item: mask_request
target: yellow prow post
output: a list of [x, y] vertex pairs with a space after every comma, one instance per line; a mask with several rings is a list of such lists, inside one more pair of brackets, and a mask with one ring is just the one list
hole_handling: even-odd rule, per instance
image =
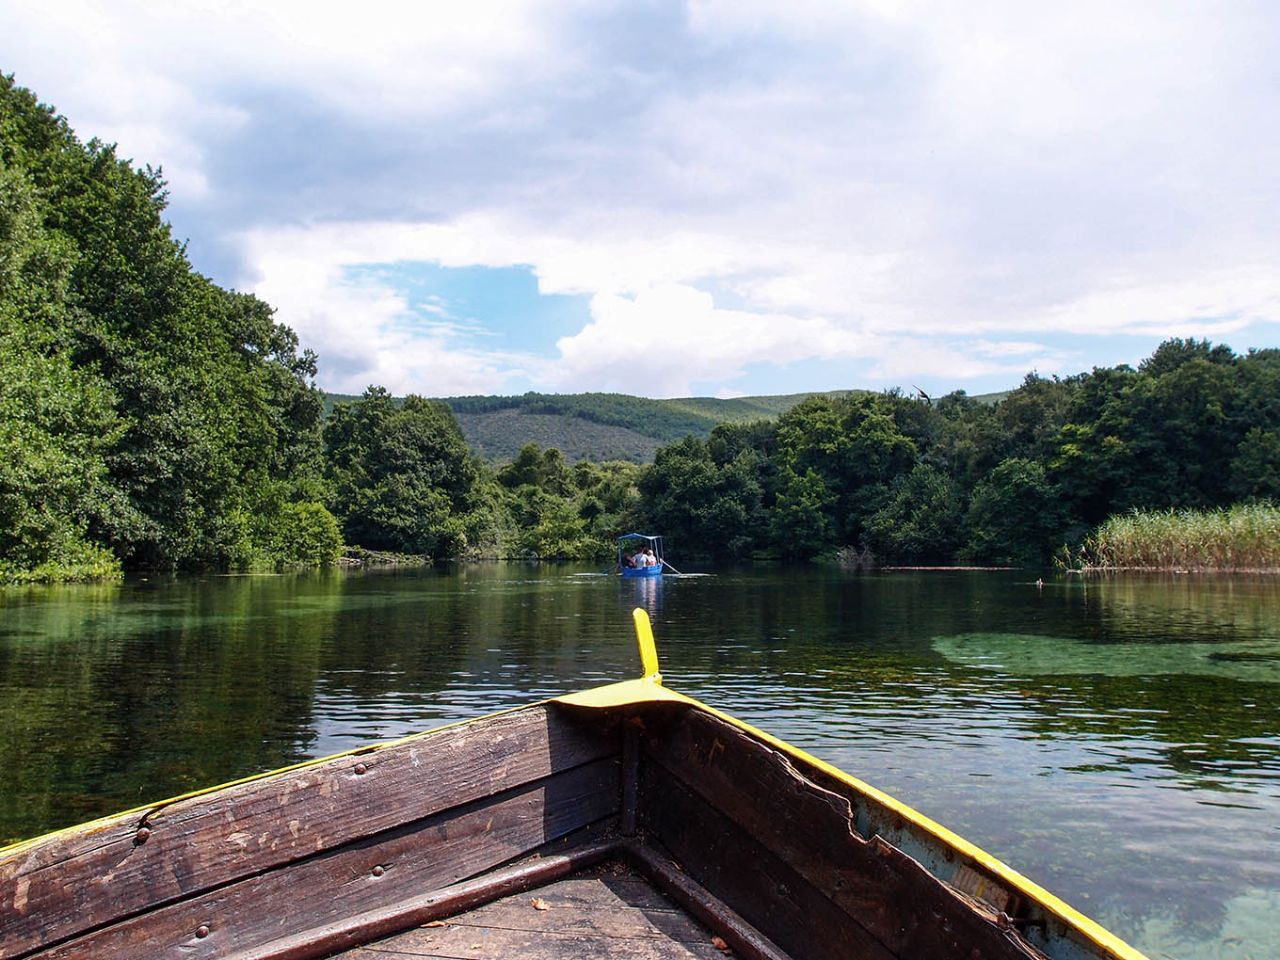
[[643, 670], [642, 679], [651, 680], [661, 685], [662, 679], [659, 670], [659, 663], [651, 623], [647, 612], [642, 608], [636, 607], [632, 613]]
[[696, 702], [663, 686], [654, 636], [649, 616], [643, 608], [635, 608], [632, 614], [643, 671], [641, 677], [558, 697], [555, 702], [584, 707], [605, 708], [659, 701]]

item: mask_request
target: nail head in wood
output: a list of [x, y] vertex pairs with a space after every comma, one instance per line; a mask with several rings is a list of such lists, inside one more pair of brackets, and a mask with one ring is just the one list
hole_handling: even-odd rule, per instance
[[372, 875], [375, 877], [381, 877], [385, 872], [385, 868], [380, 865], [375, 865], [372, 870]]
[[195, 933], [195, 937], [202, 939], [207, 937], [211, 931], [209, 926], [201, 924], [196, 930]]
[[363, 775], [367, 772], [367, 768], [366, 764], [362, 763], [357, 763], [353, 771], [358, 775]]

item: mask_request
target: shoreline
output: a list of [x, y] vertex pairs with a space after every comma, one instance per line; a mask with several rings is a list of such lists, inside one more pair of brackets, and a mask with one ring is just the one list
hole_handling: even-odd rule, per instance
[[1225, 575], [1270, 576], [1280, 575], [1280, 567], [1225, 567], [1119, 566], [1089, 566], [1081, 568], [1072, 568], [1063, 570], [1063, 574], [1085, 576], [1124, 573], [1161, 574], [1182, 576], [1212, 574]]

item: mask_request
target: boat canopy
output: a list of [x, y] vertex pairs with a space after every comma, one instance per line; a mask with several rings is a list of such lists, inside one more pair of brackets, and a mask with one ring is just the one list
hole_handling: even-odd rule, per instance
[[647, 541], [651, 544], [656, 544], [662, 542], [662, 537], [660, 536], [637, 533], [627, 533], [615, 538], [620, 542], [630, 540], [642, 540]]
[[623, 556], [629, 545], [639, 546], [643, 544], [652, 550], [658, 562], [657, 567], [661, 567], [664, 559], [663, 538], [659, 536], [633, 532], [621, 535], [617, 539], [617, 550], [619, 566], [622, 566]]

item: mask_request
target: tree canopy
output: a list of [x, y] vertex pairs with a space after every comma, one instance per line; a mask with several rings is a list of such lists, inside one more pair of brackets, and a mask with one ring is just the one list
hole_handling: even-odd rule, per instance
[[[662, 448], [641, 483], [646, 514], [668, 534], [670, 549], [716, 556], [757, 553], [809, 558], [851, 547], [890, 562], [1043, 563], [1064, 544], [1076, 544], [1107, 517], [1135, 509], [1212, 508], [1278, 497], [1280, 488], [1280, 350], [1256, 350], [1240, 356], [1224, 345], [1176, 339], [1164, 342], [1140, 367], [1099, 368], [1068, 378], [1045, 378], [1033, 373], [996, 404], [978, 403], [959, 392], [934, 400], [896, 392], [809, 398], [773, 421], [727, 427], [707, 444], [687, 440]], [[712, 457], [709, 449], [752, 452], [732, 486], [725, 482], [726, 456]], [[739, 523], [710, 522], [730, 515]]]
[[[261, 299], [216, 285], [195, 270], [165, 221], [166, 188], [160, 170], [136, 168], [109, 144], [79, 141], [65, 121], [9, 77], [0, 76], [0, 450], [0, 580], [117, 574], [123, 567], [180, 569], [334, 563], [345, 544], [435, 556], [608, 557], [617, 534], [640, 526], [661, 531], [674, 553], [729, 560], [760, 555], [809, 559], [851, 548], [886, 561], [1040, 563], [1113, 515], [1136, 509], [1216, 508], [1280, 497], [1280, 350], [1243, 353], [1203, 340], [1169, 339], [1137, 367], [1100, 368], [1063, 379], [1032, 374], [995, 404], [957, 392], [934, 400], [898, 392], [659, 402], [608, 394], [507, 398], [397, 399], [377, 385], [326, 414], [315, 380], [319, 361]], [[509, 409], [637, 430], [665, 440], [651, 464], [572, 462], [560, 450], [528, 441], [495, 470], [473, 456], [454, 415]]]
[[251, 296], [221, 289], [194, 271], [163, 218], [165, 185], [159, 170], [138, 170], [100, 141], [79, 142], [64, 121], [7, 77], [0, 77], [0, 343], [0, 436], [10, 438], [17, 457], [0, 475], [0, 503], [9, 533], [0, 544], [0, 563], [25, 571], [45, 562], [124, 562], [147, 567], [223, 566], [269, 561], [286, 505], [318, 504], [321, 395], [313, 383], [317, 362], [290, 330], [274, 322], [270, 307]]

